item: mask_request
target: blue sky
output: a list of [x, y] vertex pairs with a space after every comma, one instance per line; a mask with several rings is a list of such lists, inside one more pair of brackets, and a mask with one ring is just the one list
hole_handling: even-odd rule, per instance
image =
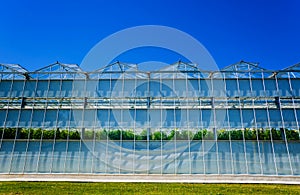
[[[0, 15], [0, 63], [17, 63], [32, 71], [57, 61], [68, 63], [75, 63], [79, 64], [90, 49], [101, 40], [111, 34], [123, 29], [140, 25], [163, 25], [179, 29], [191, 35], [204, 45], [211, 54], [220, 68], [242, 60], [253, 62], [259, 62], [262, 67], [269, 69], [281, 69], [294, 64], [300, 62], [300, 16], [299, 11], [300, 1], [294, 0], [287, 1], [281, 0], [201, 0], [197, 1], [185, 0], [159, 0], [143, 1], [139, 0], [115, 1], [102, 0], [96, 1], [60, 1], [56, 0], [46, 1], [37, 1], [31, 0], [23, 1], [22, 0], [0, 1], [1, 10]], [[177, 55], [168, 55], [167, 51], [152, 49], [138, 51], [136, 56], [133, 51], [127, 55], [120, 56], [120, 60], [129, 62], [138, 63], [142, 60], [159, 60], [164, 57], [166, 62], [171, 63], [179, 60]]]

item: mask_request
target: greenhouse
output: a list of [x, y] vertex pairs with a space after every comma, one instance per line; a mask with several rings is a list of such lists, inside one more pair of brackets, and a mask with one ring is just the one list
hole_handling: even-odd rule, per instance
[[0, 64], [0, 174], [35, 174], [40, 173], [57, 174], [213, 174], [289, 175], [300, 176], [300, 136], [299, 132], [300, 108], [300, 63], [281, 70], [266, 70], [257, 64], [242, 61], [217, 71], [203, 70], [195, 64], [180, 61], [161, 69], [148, 72], [139, 70], [138, 65], [117, 62], [91, 72], [84, 71], [77, 64], [65, 64], [57, 62], [41, 69], [31, 72], [16, 64]]

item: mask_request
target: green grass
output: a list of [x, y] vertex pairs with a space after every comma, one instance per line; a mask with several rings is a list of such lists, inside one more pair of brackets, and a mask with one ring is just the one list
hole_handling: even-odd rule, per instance
[[203, 184], [163, 183], [83, 183], [61, 182], [0, 182], [0, 194], [46, 194], [50, 195], [55, 194], [141, 194], [145, 195], [152, 194], [202, 194], [294, 194], [292, 195], [300, 194], [300, 185], [285, 185], [263, 184]]

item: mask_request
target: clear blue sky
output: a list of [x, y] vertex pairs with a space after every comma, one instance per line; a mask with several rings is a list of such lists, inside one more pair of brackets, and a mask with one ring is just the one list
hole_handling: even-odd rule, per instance
[[[20, 64], [29, 70], [35, 70], [54, 62], [59, 61], [66, 63], [75, 63], [80, 64], [84, 56], [94, 45], [107, 36], [122, 29], [139, 25], [163, 25], [173, 27], [188, 33], [200, 41], [208, 50], [221, 68], [241, 60], [259, 62], [261, 66], [270, 69], [281, 69], [290, 65], [300, 62], [300, 1], [296, 0], [208, 0], [204, 1], [198, 0], [153, 0], [149, 1], [135, 0], [114, 1], [110, 0], [61, 1], [55, 0], [48, 1], [22, 0], [0, 1], [0, 63], [16, 63]], [[147, 53], [138, 56], [155, 60], [154, 56], [161, 52], [155, 52], [150, 49]], [[138, 63], [140, 59], [136, 59], [131, 55], [124, 60]], [[170, 63], [179, 60], [171, 55], [166, 58]]]

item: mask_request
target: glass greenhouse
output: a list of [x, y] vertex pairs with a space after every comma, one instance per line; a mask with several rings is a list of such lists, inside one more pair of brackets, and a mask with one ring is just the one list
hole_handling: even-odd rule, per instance
[[158, 70], [149, 72], [140, 71], [137, 65], [117, 62], [91, 72], [86, 72], [74, 64], [63, 64], [58, 62], [31, 73], [17, 64], [0, 64], [0, 174], [54, 173], [97, 174], [245, 174], [268, 175], [300, 175], [300, 149], [299, 130], [300, 110], [300, 64], [276, 71], [263, 69], [256, 64], [241, 61], [218, 71], [201, 70], [194, 64], [178, 62]]

